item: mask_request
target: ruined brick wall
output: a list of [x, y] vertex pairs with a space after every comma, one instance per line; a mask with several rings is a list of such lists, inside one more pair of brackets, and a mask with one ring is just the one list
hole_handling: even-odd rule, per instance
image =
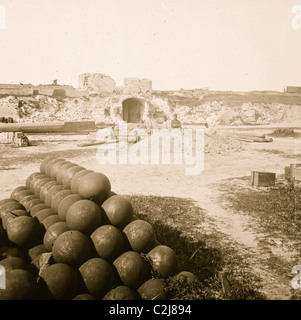
[[33, 90], [33, 86], [31, 85], [12, 84], [0, 84], [0, 95], [28, 95], [32, 94]]
[[72, 86], [66, 85], [62, 85], [52, 86], [54, 85], [49, 86], [45, 85], [40, 85], [42, 86], [36, 86], [32, 89], [34, 89], [38, 91], [38, 94], [52, 96], [55, 89], [56, 90], [64, 90], [66, 94], [67, 97], [72, 97], [74, 98], [79, 97], [77, 98], [88, 96], [88, 92], [82, 89], [81, 90], [73, 88]]
[[38, 95], [36, 94], [43, 95], [52, 96], [55, 89], [56, 90], [64, 90], [67, 97], [84, 97], [89, 95], [85, 90], [81, 89], [76, 89], [69, 85], [33, 85], [23, 84], [25, 85], [17, 84], [0, 84], [0, 95], [8, 95], [25, 96]]
[[152, 91], [152, 81], [148, 79], [129, 78], [125, 78], [124, 80], [123, 91], [124, 94], [134, 94], [147, 93]]
[[78, 85], [79, 89], [83, 89], [88, 91], [91, 94], [105, 93], [109, 93], [113, 92], [116, 88], [116, 83], [114, 79], [113, 79], [109, 76], [104, 74], [94, 73], [86, 73], [79, 75], [79, 83]]

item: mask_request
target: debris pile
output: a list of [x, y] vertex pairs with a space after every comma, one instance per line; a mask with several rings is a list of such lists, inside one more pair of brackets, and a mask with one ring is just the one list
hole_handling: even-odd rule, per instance
[[[139, 95], [139, 99], [145, 101], [146, 109], [149, 108], [151, 119], [159, 124], [164, 122], [166, 117], [170, 120], [173, 114], [177, 114], [179, 121], [183, 124], [191, 124], [208, 123], [209, 127], [213, 127], [217, 125], [245, 125], [278, 123], [282, 121], [290, 121], [301, 120], [301, 111], [299, 101], [290, 99], [284, 100], [281, 94], [272, 97], [263, 94], [255, 99], [252, 93], [242, 99], [241, 95], [233, 93], [230, 100], [226, 95], [221, 94], [202, 96], [197, 93], [192, 94], [187, 92], [168, 94], [162, 92], [161, 94], [156, 93]], [[121, 92], [103, 94], [93, 95], [89, 97], [67, 98], [57, 99], [52, 97], [41, 95], [0, 97], [0, 116], [7, 116], [12, 115], [15, 119], [17, 116], [20, 122], [69, 121], [76, 121], [92, 119], [97, 122], [116, 123], [119, 116], [122, 117], [122, 104], [126, 96]], [[118, 115], [115, 113], [118, 109]]]
[[210, 102], [207, 102], [194, 107], [186, 106], [182, 106], [175, 108], [175, 111], [178, 115], [179, 120], [183, 123], [191, 124], [196, 123], [202, 123], [207, 122], [209, 126], [222, 125], [242, 125], [278, 123], [287, 118], [289, 114], [289, 110], [282, 104], [250, 103], [244, 103], [243, 105], [239, 105], [235, 107], [230, 107], [226, 105], [221, 101], [214, 101]]
[[245, 142], [239, 140], [232, 136], [220, 135], [216, 133], [211, 134], [213, 135], [205, 135], [205, 154], [211, 154], [209, 155], [220, 154], [230, 154], [230, 153], [243, 151], [245, 146]]

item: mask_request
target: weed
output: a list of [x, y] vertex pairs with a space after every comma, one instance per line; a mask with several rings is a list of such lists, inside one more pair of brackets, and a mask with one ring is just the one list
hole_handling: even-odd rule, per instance
[[[253, 189], [245, 187], [245, 188], [240, 184], [238, 190], [233, 184], [230, 188], [228, 181], [223, 189], [223, 194], [222, 198], [227, 201], [228, 205], [237, 212], [245, 213], [255, 218], [259, 221], [258, 225], [262, 232], [277, 235], [284, 235], [291, 240], [301, 240], [300, 228], [301, 228], [301, 188], [295, 188], [293, 184], [281, 185], [274, 187]], [[234, 194], [231, 190], [236, 189]]]
[[248, 190], [247, 192], [242, 190], [235, 193], [235, 196], [229, 194], [227, 197], [231, 202], [233, 209], [254, 215], [259, 218], [261, 222], [266, 228], [280, 230], [288, 235], [295, 231], [299, 233], [301, 225], [301, 194], [300, 189], [295, 188], [291, 185], [287, 186], [281, 186], [269, 189], [265, 192], [259, 192], [256, 190]]

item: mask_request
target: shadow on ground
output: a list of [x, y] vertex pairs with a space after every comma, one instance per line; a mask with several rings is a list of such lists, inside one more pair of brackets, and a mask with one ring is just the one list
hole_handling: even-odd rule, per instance
[[243, 259], [233, 247], [224, 247], [219, 237], [223, 236], [216, 233], [212, 235], [215, 245], [207, 244], [208, 235], [205, 236], [200, 232], [202, 223], [204, 220], [205, 211], [196, 205], [194, 201], [187, 199], [171, 197], [164, 197], [137, 195], [126, 195], [131, 201], [136, 216], [149, 222], [153, 225], [156, 235], [157, 240], [162, 244], [169, 246], [174, 250], [178, 257], [180, 270], [190, 271], [196, 275], [198, 279], [202, 284], [202, 299], [254, 300], [261, 300], [266, 298], [257, 290], [258, 286], [257, 279], [253, 281], [253, 276], [246, 271]]

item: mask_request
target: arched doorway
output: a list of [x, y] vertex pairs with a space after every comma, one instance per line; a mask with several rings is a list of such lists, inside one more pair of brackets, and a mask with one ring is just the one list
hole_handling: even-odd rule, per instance
[[137, 98], [129, 98], [125, 100], [124, 100], [122, 104], [123, 120], [129, 123], [139, 123], [143, 122], [142, 118], [144, 111], [145, 107], [145, 103], [144, 100]]

